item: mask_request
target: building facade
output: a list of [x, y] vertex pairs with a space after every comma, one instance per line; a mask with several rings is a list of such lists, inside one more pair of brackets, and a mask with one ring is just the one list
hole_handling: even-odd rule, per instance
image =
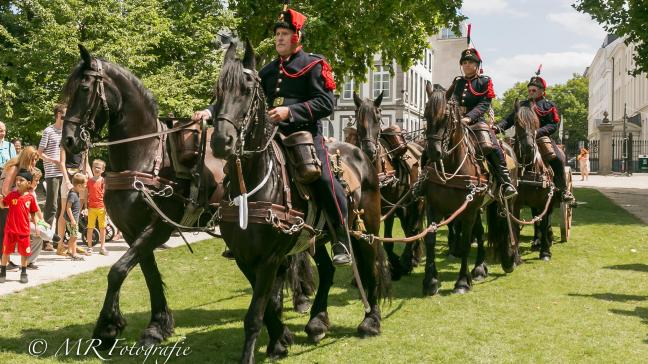
[[[353, 99], [354, 89], [361, 98], [375, 99], [383, 91], [383, 100], [381, 105], [383, 128], [395, 124], [407, 132], [420, 131], [425, 125], [423, 113], [427, 97], [425, 90], [426, 82], [448, 88], [454, 78], [460, 73], [459, 60], [461, 51], [466, 47], [466, 39], [462, 34], [458, 36], [448, 29], [443, 29], [439, 34], [429, 39], [429, 46], [419, 60], [406, 71], [393, 61], [384, 62], [378, 54], [374, 58], [374, 67], [366, 73], [366, 82], [358, 83], [352, 79], [347, 79], [343, 85], [338, 89], [339, 95], [336, 95], [336, 107], [329, 123], [324, 123], [324, 131], [325, 135], [334, 137], [340, 140], [344, 139], [343, 131], [346, 126], [353, 123], [355, 119], [355, 105]], [[394, 70], [394, 75], [390, 74], [390, 68]]]
[[599, 139], [599, 127], [606, 115], [612, 125], [614, 133], [623, 133], [624, 125], [624, 113], [628, 116], [625, 125], [626, 133], [632, 133], [635, 139], [648, 140], [648, 78], [646, 74], [632, 76], [627, 73], [636, 67], [633, 59], [634, 49], [634, 44], [626, 45], [623, 39], [613, 35], [608, 35], [586, 71], [589, 82], [588, 129], [588, 139]]

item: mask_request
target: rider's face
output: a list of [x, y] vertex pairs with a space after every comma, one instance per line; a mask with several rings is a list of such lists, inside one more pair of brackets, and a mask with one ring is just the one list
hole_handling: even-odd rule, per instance
[[295, 45], [291, 43], [291, 38], [294, 33], [292, 30], [284, 28], [277, 28], [275, 35], [275, 47], [278, 54], [283, 57], [289, 56], [293, 53]]
[[468, 76], [472, 76], [476, 74], [478, 66], [476, 62], [468, 60], [465, 60], [461, 62], [462, 72], [463, 70], [464, 75]]
[[528, 92], [528, 98], [530, 99], [534, 99], [542, 95], [542, 90], [535, 86], [531, 86], [527, 88]]

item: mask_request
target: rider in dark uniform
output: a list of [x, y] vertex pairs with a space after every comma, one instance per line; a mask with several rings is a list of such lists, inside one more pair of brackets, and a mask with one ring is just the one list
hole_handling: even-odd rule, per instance
[[[538, 70], [528, 83], [528, 99], [521, 102], [521, 106], [529, 107], [533, 109], [538, 117], [540, 122], [540, 127], [537, 131], [536, 138], [553, 135], [559, 128], [560, 119], [556, 104], [545, 98], [546, 83], [544, 79], [539, 76], [540, 70]], [[564, 169], [566, 164], [563, 153], [559, 151], [557, 146], [552, 139], [552, 147], [557, 157], [548, 162], [554, 172], [554, 183], [561, 192], [562, 200], [566, 202], [574, 202], [574, 196], [567, 188]], [[515, 112], [511, 112], [505, 119], [495, 126], [498, 131], [502, 132], [514, 126], [515, 118]]]
[[[262, 68], [259, 74], [269, 110], [268, 117], [279, 125], [279, 131], [287, 136], [298, 131], [309, 131], [313, 136], [315, 148], [322, 167], [322, 176], [310, 185], [317, 203], [327, 214], [331, 231], [337, 239], [332, 245], [334, 265], [342, 265], [351, 263], [346, 227], [347, 205], [344, 191], [338, 180], [333, 177], [322, 131], [321, 119], [328, 117], [333, 112], [335, 83], [333, 79], [331, 68], [323, 56], [304, 52], [301, 44], [304, 35], [303, 26], [307, 18], [297, 11], [285, 8], [274, 26], [275, 38], [275, 46], [279, 57]], [[201, 117], [203, 112], [208, 112], [208, 118], [212, 116], [214, 104], [208, 109], [196, 113]]]
[[491, 107], [491, 101], [495, 96], [492, 81], [490, 77], [482, 75], [478, 71], [482, 62], [480, 55], [475, 48], [469, 48], [462, 51], [460, 61], [464, 76], [457, 76], [447, 92], [448, 98], [455, 97], [461, 107], [466, 108], [461, 121], [476, 130], [484, 130], [483, 133], [488, 133], [484, 137], [490, 138], [492, 149], [483, 152], [493, 174], [497, 177], [502, 189], [503, 197], [507, 199], [514, 197], [517, 192], [511, 181], [504, 154], [494, 132], [487, 124], [486, 117]]

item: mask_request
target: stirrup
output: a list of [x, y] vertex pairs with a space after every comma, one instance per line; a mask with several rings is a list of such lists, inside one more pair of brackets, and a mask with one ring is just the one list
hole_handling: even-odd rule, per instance
[[[503, 183], [501, 189], [501, 194], [503, 199], [507, 200], [512, 198], [516, 196], [518, 193], [514, 186], [509, 183]], [[510, 191], [508, 194], [504, 192], [508, 189], [510, 189]]]
[[[349, 250], [346, 245], [339, 241], [333, 244], [332, 245], [332, 250], [333, 256], [332, 261], [334, 265], [338, 266], [347, 265], [351, 264], [351, 260], [352, 260]], [[334, 250], [337, 245], [343, 246], [344, 252], [336, 254]]]

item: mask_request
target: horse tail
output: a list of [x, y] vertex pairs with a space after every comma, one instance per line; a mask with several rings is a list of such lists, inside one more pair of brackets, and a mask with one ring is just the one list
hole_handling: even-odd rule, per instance
[[391, 304], [391, 275], [390, 271], [389, 266], [383, 244], [381, 242], [376, 244], [378, 245], [376, 250], [376, 258], [377, 280], [376, 282], [378, 299], [384, 301], [382, 302], [389, 301]]
[[291, 291], [293, 304], [295, 308], [301, 303], [304, 298], [313, 294], [315, 290], [315, 283], [312, 266], [310, 264], [308, 252], [305, 251], [288, 257], [289, 263], [287, 279], [287, 283]]
[[499, 205], [496, 201], [487, 205], [487, 219], [488, 231], [487, 236], [488, 240], [487, 251], [487, 258], [494, 263], [500, 263], [505, 271], [509, 272], [513, 270], [515, 258], [515, 253], [512, 247], [513, 242], [510, 241], [510, 233], [507, 218], [500, 216], [498, 209]]

